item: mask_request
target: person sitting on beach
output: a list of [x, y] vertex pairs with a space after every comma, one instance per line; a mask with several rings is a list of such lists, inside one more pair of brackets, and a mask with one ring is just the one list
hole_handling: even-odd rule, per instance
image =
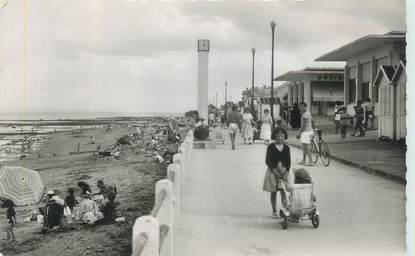
[[47, 192], [47, 198], [48, 202], [51, 201], [53, 201], [62, 206], [65, 204], [65, 201], [62, 199], [57, 195], [55, 193], [53, 190], [51, 190]]
[[63, 206], [64, 204], [62, 199], [55, 195], [54, 190], [53, 192], [52, 190], [47, 192], [47, 198], [48, 200], [45, 209], [44, 213], [45, 215], [44, 219], [45, 223], [45, 227], [50, 228], [52, 228], [60, 225], [60, 221], [62, 216], [63, 216], [64, 207]]
[[81, 191], [82, 195], [88, 194], [87, 193], [89, 192], [90, 193], [92, 192], [90, 187], [89, 184], [83, 181], [81, 181], [77, 183], [77, 185], [80, 189], [81, 187], [82, 193]]
[[87, 193], [83, 195], [83, 200], [80, 204], [77, 215], [77, 218], [82, 222], [93, 225], [97, 220], [98, 211], [98, 207], [95, 202], [91, 199], [91, 193]]
[[117, 191], [116, 187], [108, 186], [110, 185], [105, 185], [103, 181], [102, 180], [98, 180], [97, 183], [97, 187], [101, 190], [96, 194], [101, 195], [106, 199], [108, 198], [110, 194], [114, 194], [114, 200], [117, 194]]
[[74, 194], [75, 190], [73, 188], [69, 188], [68, 191], [68, 195], [65, 199], [65, 205], [69, 207], [72, 212], [74, 207], [77, 203], [77, 202], [76, 198]]
[[115, 194], [109, 194], [108, 199], [108, 200], [104, 206], [102, 207], [101, 212], [102, 212], [104, 217], [101, 222], [105, 223], [114, 222], [117, 216], [117, 210], [116, 212], [117, 203], [114, 202], [115, 198]]

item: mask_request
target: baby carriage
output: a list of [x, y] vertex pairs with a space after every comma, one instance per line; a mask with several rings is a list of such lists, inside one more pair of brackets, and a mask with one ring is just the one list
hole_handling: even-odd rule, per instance
[[288, 196], [287, 205], [280, 210], [281, 224], [282, 228], [286, 230], [289, 221], [299, 223], [297, 222], [310, 220], [314, 228], [318, 228], [320, 220], [319, 213], [317, 207], [313, 201], [314, 194], [313, 193], [313, 184], [294, 184], [287, 189], [283, 181], [282, 183], [281, 181], [283, 189]]
[[261, 123], [260, 121], [256, 123], [253, 127], [253, 142], [254, 144], [256, 140], [261, 140], [260, 136], [261, 130]]

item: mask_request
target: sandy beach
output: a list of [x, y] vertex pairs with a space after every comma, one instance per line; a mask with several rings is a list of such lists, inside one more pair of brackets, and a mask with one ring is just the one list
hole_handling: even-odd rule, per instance
[[[67, 189], [71, 186], [78, 191], [77, 183], [84, 180], [90, 184], [93, 192], [98, 192], [96, 185], [97, 180], [102, 180], [107, 184], [116, 186], [118, 190], [116, 201], [120, 203], [117, 209], [118, 216], [125, 216], [126, 222], [101, 225], [85, 228], [79, 228], [56, 232], [41, 233], [42, 226], [35, 221], [24, 222], [23, 220], [39, 207], [44, 206], [45, 202], [30, 206], [16, 207], [17, 228], [15, 229], [16, 241], [9, 244], [4, 240], [0, 240], [0, 252], [7, 255], [131, 255], [131, 231], [134, 220], [138, 217], [149, 213], [153, 207], [154, 199], [154, 185], [156, 181], [165, 177], [167, 165], [166, 163], [159, 164], [154, 162], [151, 157], [152, 148], [125, 146], [118, 160], [113, 157], [103, 157], [93, 153], [77, 154], [68, 154], [74, 150], [76, 144], [80, 142], [80, 151], [94, 151], [99, 143], [103, 149], [115, 144], [118, 138], [135, 132], [135, 128], [124, 125], [122, 127], [114, 128], [108, 131], [102, 128], [88, 129], [79, 134], [73, 134], [69, 132], [50, 134], [39, 150], [39, 156], [31, 156], [21, 160], [2, 162], [2, 165], [20, 166], [39, 171], [47, 190], [56, 190], [61, 198], [65, 198]], [[6, 222], [5, 208], [0, 208], [0, 226]], [[96, 144], [89, 144], [90, 135], [94, 137]], [[1, 238], [5, 238], [6, 233], [2, 231]]]

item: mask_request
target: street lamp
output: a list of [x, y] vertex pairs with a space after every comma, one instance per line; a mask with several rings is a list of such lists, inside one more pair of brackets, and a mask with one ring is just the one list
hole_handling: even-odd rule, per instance
[[271, 25], [272, 33], [272, 52], [271, 71], [271, 100], [270, 104], [271, 112], [272, 124], [272, 128], [274, 128], [275, 124], [273, 109], [274, 101], [274, 88], [273, 84], [274, 78], [274, 36], [276, 24], [273, 20], [270, 25]]
[[225, 101], [224, 108], [225, 106], [224, 113], [225, 117], [224, 118], [226, 122], [227, 120], [227, 81], [225, 81]]
[[253, 117], [254, 120], [256, 120], [256, 114], [254, 104], [254, 70], [255, 52], [256, 50], [253, 46], [252, 49], [252, 80], [251, 97], [251, 110]]

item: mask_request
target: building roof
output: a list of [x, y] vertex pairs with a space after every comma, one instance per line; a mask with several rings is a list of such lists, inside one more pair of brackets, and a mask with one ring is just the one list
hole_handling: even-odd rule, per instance
[[274, 81], [285, 81], [302, 80], [306, 79], [308, 75], [314, 75], [312, 74], [323, 75], [343, 75], [344, 73], [344, 68], [311, 68], [309, 67], [302, 70], [296, 71], [290, 71], [275, 78]]
[[379, 47], [388, 43], [395, 42], [399, 42], [406, 43], [406, 32], [400, 31], [392, 31], [383, 35], [369, 35], [356, 40], [342, 46], [341, 47], [323, 55], [314, 60], [317, 61], [346, 61], [350, 57], [365, 51], [375, 48]]
[[396, 69], [395, 74], [393, 76], [391, 81], [393, 82], [397, 82], [399, 79], [402, 73], [402, 72], [406, 73], [406, 65], [405, 63], [401, 61], [397, 68]]
[[394, 66], [390, 66], [382, 65], [379, 69], [379, 70], [374, 80], [374, 83], [372, 84], [376, 85], [379, 84], [380, 81], [383, 76], [385, 76], [389, 83], [392, 82], [392, 79], [396, 71], [396, 69]]

